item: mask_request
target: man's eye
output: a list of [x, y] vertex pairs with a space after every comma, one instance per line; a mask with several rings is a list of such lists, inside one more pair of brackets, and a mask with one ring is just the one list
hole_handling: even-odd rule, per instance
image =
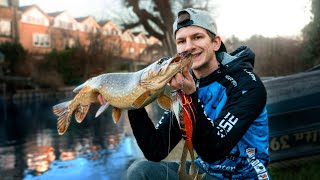
[[177, 44], [182, 44], [186, 41], [177, 41]]

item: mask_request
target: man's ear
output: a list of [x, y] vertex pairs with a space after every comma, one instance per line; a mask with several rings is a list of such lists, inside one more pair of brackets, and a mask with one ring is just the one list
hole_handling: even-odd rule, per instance
[[221, 45], [221, 37], [217, 35], [214, 37], [213, 43], [212, 41], [214, 47], [214, 51], [218, 51]]

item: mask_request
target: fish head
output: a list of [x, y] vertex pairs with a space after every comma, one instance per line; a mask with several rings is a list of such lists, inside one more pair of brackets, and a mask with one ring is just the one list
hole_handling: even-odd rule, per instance
[[174, 56], [170, 58], [162, 58], [159, 60], [153, 63], [144, 69], [142, 74], [141, 79], [142, 84], [148, 86], [149, 89], [159, 89], [164, 88], [164, 87], [173, 77], [177, 73], [182, 71], [183, 67], [184, 67], [193, 61], [192, 60], [193, 55], [189, 52], [181, 52], [183, 53], [179, 53]]

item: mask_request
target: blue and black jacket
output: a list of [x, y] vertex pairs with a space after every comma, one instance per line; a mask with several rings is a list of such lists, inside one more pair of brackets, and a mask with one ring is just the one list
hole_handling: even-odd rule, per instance
[[[197, 91], [191, 94], [196, 110], [196, 115], [197, 119], [194, 125], [192, 142], [197, 154], [196, 162], [198, 166], [204, 170], [209, 174], [222, 179], [268, 179], [266, 167], [269, 163], [268, 146], [268, 119], [266, 107], [266, 90], [260, 78], [253, 72], [254, 58], [254, 54], [247, 46], [242, 46], [235, 51], [229, 54], [222, 52], [217, 54], [217, 58], [220, 62], [220, 67], [216, 70], [206, 77], [199, 79], [194, 78], [197, 86]], [[168, 154], [177, 144], [182, 139], [179, 126], [170, 111], [165, 113], [155, 128], [144, 108], [141, 109], [128, 111], [128, 114], [132, 129], [139, 146], [147, 159], [154, 161], [159, 161], [165, 158]]]

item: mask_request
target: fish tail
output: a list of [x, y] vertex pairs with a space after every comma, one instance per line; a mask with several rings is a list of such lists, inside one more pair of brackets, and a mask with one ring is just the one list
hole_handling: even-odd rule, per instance
[[69, 105], [71, 102], [72, 101], [69, 101], [65, 102], [58, 104], [53, 107], [53, 112], [58, 116], [59, 116], [57, 123], [57, 130], [59, 134], [60, 135], [64, 134], [66, 131], [70, 123], [70, 118], [71, 120], [72, 111], [70, 114], [69, 109]]
[[68, 107], [71, 102], [72, 101], [65, 101], [67, 102], [63, 102], [54, 106], [53, 107], [53, 111], [55, 115], [59, 116], [69, 109], [68, 108]]

